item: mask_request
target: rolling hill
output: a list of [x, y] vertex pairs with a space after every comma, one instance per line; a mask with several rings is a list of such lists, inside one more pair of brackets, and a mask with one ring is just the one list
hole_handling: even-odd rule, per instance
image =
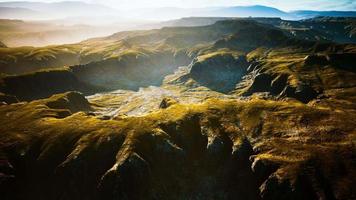
[[[94, 38], [75, 44], [43, 47], [1, 48], [1, 72], [14, 75], [1, 74], [0, 83], [0, 122], [0, 179], [0, 191], [4, 199], [213, 199], [221, 200], [236, 199], [270, 200], [275, 199], [353, 199], [356, 194], [352, 188], [356, 183], [355, 156], [356, 122], [356, 71], [354, 65], [356, 54], [356, 44], [325, 40], [313, 40], [293, 34], [285, 27], [309, 26], [309, 34], [323, 34], [310, 28], [310, 23], [325, 23], [327, 30], [341, 29], [349, 19], [314, 19], [310, 21], [287, 21], [276, 18], [223, 19], [201, 26], [189, 26], [195, 23], [207, 23], [205, 19], [191, 22], [183, 20], [188, 26], [170, 27], [148, 30], [119, 32], [106, 37]], [[49, 65], [61, 68], [47, 69]]]

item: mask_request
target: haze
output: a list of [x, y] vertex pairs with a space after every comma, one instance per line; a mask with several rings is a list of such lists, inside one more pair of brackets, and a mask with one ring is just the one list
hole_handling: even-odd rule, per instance
[[[0, 22], [1, 27], [0, 32], [0, 41], [11, 47], [20, 46], [42, 46], [54, 44], [71, 43], [79, 42], [94, 37], [100, 37], [109, 35], [120, 31], [129, 30], [160, 28], [164, 26], [178, 25], [170, 21], [190, 17], [223, 17], [227, 18], [246, 17], [271, 17], [289, 20], [298, 20], [320, 16], [343, 17], [352, 17], [356, 16], [356, 2], [351, 0], [342, 0], [338, 1], [326, 0], [317, 0], [313, 1], [305, 0], [300, 1], [264, 0], [188, 0], [171, 0], [167, 1], [163, 0], [108, 0], [104, 1], [94, 0], [68, 1], [49, 0], [21, 1], [6, 1], [0, 0]], [[181, 26], [194, 25], [194, 23], [180, 24]], [[212, 21], [208, 20], [202, 24], [207, 25]], [[331, 10], [336, 10], [336, 12], [326, 12]]]
[[[287, 11], [296, 10], [303, 10], [307, 9], [316, 10], [343, 10], [352, 11], [356, 10], [356, 1], [352, 0], [312, 0], [300, 0], [296, 1], [292, 0], [148, 0], [92, 0], [80, 0], [83, 2], [90, 3], [101, 4], [119, 9], [138, 8], [166, 7], [173, 7], [192, 8], [218, 6], [218, 7], [222, 6], [253, 5], [261, 5], [270, 6]], [[58, 0], [35, 0], [31, 2], [58, 2]], [[17, 1], [15, 0], [10, 0], [6, 1], [2, 0], [1, 2]]]

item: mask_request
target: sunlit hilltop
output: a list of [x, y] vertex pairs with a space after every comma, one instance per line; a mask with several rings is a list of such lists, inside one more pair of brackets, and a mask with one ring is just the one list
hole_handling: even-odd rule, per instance
[[347, 200], [356, 199], [354, 187], [356, 183], [356, 65], [356, 14], [354, 2], [325, 0], [307, 1], [262, 1], [188, 0], [54, 1], [0, 1], [0, 200], [11, 200], [79, 200], [211, 200], [313, 200], [328, 199]]

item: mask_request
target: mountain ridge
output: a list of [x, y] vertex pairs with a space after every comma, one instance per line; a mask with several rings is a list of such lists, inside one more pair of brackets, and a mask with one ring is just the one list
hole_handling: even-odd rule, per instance
[[[79, 1], [67, 1], [51, 2], [44, 3], [40, 2], [18, 1], [14, 2], [0, 2], [0, 7], [24, 8], [44, 13], [48, 13], [47, 16], [65, 18], [63, 17], [84, 16], [89, 16], [93, 15], [98, 16], [110, 15], [123, 17], [127, 16], [135, 18], [136, 17], [144, 19], [163, 19], [161, 18], [172, 19], [186, 17], [217, 17], [215, 16], [226, 17], [279, 17], [285, 19], [302, 19], [320, 16], [343, 17], [356, 17], [356, 11], [318, 11], [308, 10], [284, 11], [277, 8], [262, 5], [240, 6], [218, 7], [185, 8], [173, 7], [150, 8], [140, 9], [126, 9], [112, 8], [107, 5], [87, 3]], [[62, 10], [66, 10], [66, 14], [59, 12]]]

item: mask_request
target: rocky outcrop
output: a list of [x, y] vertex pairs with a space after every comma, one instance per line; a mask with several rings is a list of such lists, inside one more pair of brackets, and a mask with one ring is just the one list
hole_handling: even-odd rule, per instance
[[[5, 142], [0, 149], [1, 160], [6, 160], [0, 166], [0, 178], [6, 182], [0, 182], [0, 190], [4, 196], [10, 199], [108, 199], [215, 199], [219, 200], [232, 199], [319, 199], [323, 197], [341, 197], [338, 199], [348, 199], [354, 194], [348, 188], [355, 184], [352, 178], [356, 173], [352, 166], [354, 147], [349, 141], [349, 137], [353, 137], [353, 129], [356, 125], [353, 119], [354, 113], [350, 112], [348, 117], [343, 113], [321, 108], [288, 102], [256, 100], [246, 101], [222, 101], [214, 100], [203, 104], [191, 105], [177, 105], [145, 116], [106, 120], [101, 120], [81, 112], [67, 117], [54, 119], [56, 113], [63, 109], [74, 111], [86, 109], [71, 106], [76, 103], [84, 104], [81, 94], [71, 92], [46, 99], [20, 104], [0, 106], [0, 120], [8, 125], [1, 128], [0, 140]], [[329, 128], [318, 129], [327, 120]], [[263, 127], [256, 121], [263, 118]], [[259, 128], [258, 135], [253, 132]]]
[[249, 96], [257, 92], [269, 92], [271, 88], [271, 83], [273, 79], [273, 78], [271, 75], [263, 73], [256, 75], [253, 80], [252, 83], [242, 95], [247, 96]]
[[77, 92], [68, 92], [64, 94], [53, 95], [55, 96], [50, 97], [49, 101], [46, 102], [46, 104], [49, 108], [56, 109], [66, 109], [70, 111], [71, 113], [75, 113], [80, 111], [84, 111], [86, 112], [91, 111], [93, 110], [90, 105], [88, 101], [81, 93]]
[[167, 97], [163, 98], [163, 99], [160, 104], [159, 107], [160, 108], [164, 109], [169, 107], [177, 103], [177, 101], [175, 99]]
[[344, 70], [350, 71], [356, 73], [356, 69], [354, 63], [355, 58], [356, 60], [356, 54], [354, 53], [326, 53], [322, 54], [316, 54], [308, 55], [304, 60], [304, 64], [307, 65], [312, 65], [323, 66], [328, 65]]
[[273, 79], [270, 85], [271, 85], [271, 94], [276, 95], [280, 94], [286, 86], [288, 84], [288, 80], [289, 76], [288, 74], [281, 74], [279, 75]]
[[312, 100], [316, 98], [320, 93], [315, 90], [310, 86], [306, 84], [302, 84], [295, 87], [293, 87], [289, 85], [287, 85], [284, 89], [279, 95], [279, 97], [291, 97], [296, 99], [304, 103], [307, 103]]
[[351, 72], [356, 73], [355, 61], [356, 57], [356, 53], [336, 53], [332, 54], [327, 54], [327, 58], [329, 62], [331, 65], [343, 70], [346, 70]]
[[223, 93], [227, 93], [233, 90], [237, 84], [245, 74], [248, 66], [248, 62], [244, 56], [235, 56], [226, 52], [221, 54], [210, 55], [199, 57], [201, 58], [192, 63], [190, 73], [190, 77], [192, 78], [200, 84], [209, 88], [213, 90], [218, 91]]
[[6, 94], [15, 96], [21, 101], [28, 101], [36, 99], [45, 98], [50, 96], [54, 94], [61, 93], [69, 91], [79, 91], [85, 94], [89, 94], [99, 90], [98, 88], [82, 82], [71, 72], [67, 70], [53, 70], [49, 71], [42, 71], [29, 74], [13, 76], [6, 76], [1, 79], [0, 86], [0, 91]]
[[184, 57], [184, 53], [180, 53], [176, 54], [176, 61], [173, 52], [160, 52], [159, 54], [153, 53], [130, 52], [116, 57], [83, 65], [71, 66], [70, 68], [74, 75], [82, 82], [109, 90], [125, 89], [132, 90], [137, 90], [141, 87], [154, 86], [160, 86], [165, 76], [174, 72], [177, 67], [187, 62], [187, 58]]
[[3, 102], [1, 103], [10, 104], [19, 102], [17, 98], [15, 97], [17, 96], [2, 94], [4, 93], [0, 93], [0, 103]]
[[304, 64], [307, 65], [318, 65], [318, 66], [322, 65], [326, 65], [328, 63], [328, 59], [325, 55], [321, 55], [313, 54], [311, 55], [309, 55], [304, 58]]
[[151, 186], [150, 182], [151, 176], [149, 165], [143, 158], [136, 153], [131, 153], [123, 160], [119, 163], [115, 164], [103, 177], [100, 184], [99, 188], [100, 192], [100, 199], [144, 199], [150, 197], [150, 190]]
[[249, 26], [237, 31], [233, 34], [223, 39], [217, 41], [214, 45], [214, 47], [219, 48], [228, 48], [235, 49], [246, 52], [249, 52], [257, 48], [264, 47], [273, 47], [280, 46], [287, 43], [290, 39], [280, 30], [272, 27], [268, 27], [261, 24], [257, 24], [254, 26]]

